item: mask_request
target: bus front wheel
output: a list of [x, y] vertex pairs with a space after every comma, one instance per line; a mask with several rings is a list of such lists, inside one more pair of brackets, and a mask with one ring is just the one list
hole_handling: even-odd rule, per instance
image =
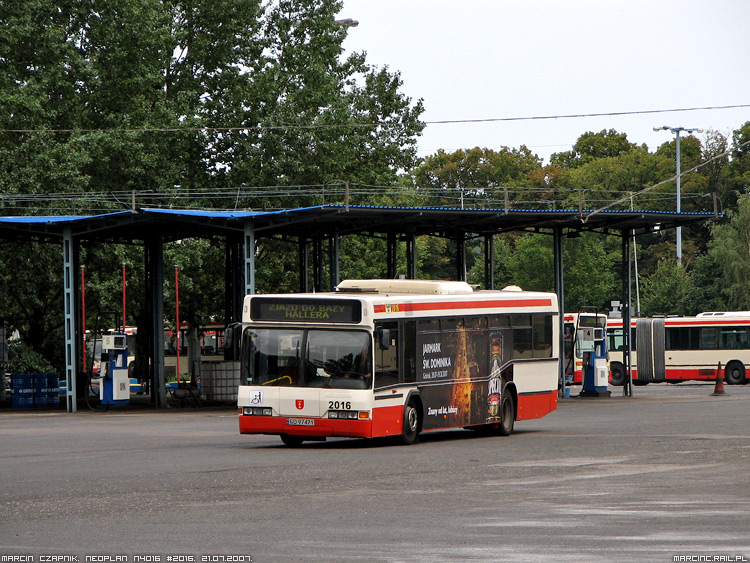
[[282, 442], [287, 446], [292, 447], [296, 447], [300, 446], [303, 442], [303, 438], [299, 436], [290, 435], [286, 434], [281, 434], [280, 437]]
[[402, 427], [401, 440], [404, 445], [410, 445], [417, 442], [420, 428], [420, 415], [415, 403], [412, 399], [405, 408]]
[[724, 371], [724, 377], [727, 383], [734, 385], [746, 383], [746, 374], [744, 365], [738, 361], [730, 361], [727, 365]]
[[611, 384], [614, 386], [623, 386], [625, 382], [625, 371], [624, 366], [618, 363], [613, 363], [611, 366]]

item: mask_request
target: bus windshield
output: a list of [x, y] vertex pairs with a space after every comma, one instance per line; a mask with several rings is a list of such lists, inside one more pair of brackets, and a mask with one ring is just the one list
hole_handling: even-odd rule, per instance
[[371, 336], [368, 332], [351, 330], [293, 329], [247, 327], [243, 339], [243, 368], [248, 384], [270, 386], [286, 386], [355, 389], [370, 389], [372, 385]]

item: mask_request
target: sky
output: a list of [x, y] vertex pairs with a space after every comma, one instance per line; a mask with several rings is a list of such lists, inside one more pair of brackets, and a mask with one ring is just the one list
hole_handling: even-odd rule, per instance
[[[415, 100], [422, 98], [425, 108], [422, 118], [428, 124], [418, 142], [418, 155], [423, 158], [441, 149], [448, 152], [477, 146], [497, 150], [525, 145], [548, 164], [551, 154], [570, 150], [581, 134], [612, 129], [627, 134], [628, 141], [654, 149], [675, 137], [670, 131], [653, 131], [654, 126], [700, 128], [728, 135], [750, 119], [750, 0], [344, 0], [339, 17], [356, 19], [360, 25], [350, 28], [343, 47], [348, 51], [367, 52], [367, 63], [401, 73], [402, 92]], [[748, 107], [613, 116], [515, 120], [521, 118], [701, 108], [738, 105]], [[482, 122], [441, 124], [430, 122], [487, 120]]]

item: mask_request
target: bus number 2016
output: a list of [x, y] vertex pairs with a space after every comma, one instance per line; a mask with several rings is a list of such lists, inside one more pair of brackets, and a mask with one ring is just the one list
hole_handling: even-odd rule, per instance
[[351, 402], [345, 401], [329, 401], [329, 409], [338, 410], [340, 409], [347, 410], [351, 409]]

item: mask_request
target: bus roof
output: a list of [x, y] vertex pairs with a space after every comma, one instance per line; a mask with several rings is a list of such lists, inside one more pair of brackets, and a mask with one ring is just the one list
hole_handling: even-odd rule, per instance
[[[750, 312], [743, 312], [739, 311], [725, 314], [699, 314], [695, 316], [680, 317], [676, 316], [631, 317], [631, 327], [635, 327], [639, 321], [663, 321], [665, 326], [669, 327], [682, 326], [702, 327], [719, 326], [744, 325], [750, 324]], [[608, 328], [621, 328], [623, 323], [621, 318], [610, 318], [607, 322]]]
[[411, 280], [401, 279], [371, 279], [367, 280], [343, 280], [336, 288], [336, 293], [373, 293], [436, 294], [452, 295], [457, 294], [471, 294], [475, 291], [468, 283], [460, 281]]
[[[339, 285], [336, 292], [309, 294], [280, 294], [246, 295], [242, 321], [257, 320], [273, 322], [312, 322], [316, 320], [343, 323], [360, 323], [360, 310], [365, 318], [396, 318], [402, 315], [432, 317], [455, 315], [478, 314], [480, 310], [509, 313], [531, 314], [541, 312], [554, 315], [558, 313], [557, 294], [545, 292], [528, 292], [512, 286], [503, 290], [476, 290], [464, 282], [453, 282], [410, 280], [348, 280]], [[356, 307], [349, 304], [355, 302], [361, 303]], [[314, 301], [319, 304], [311, 308]]]

